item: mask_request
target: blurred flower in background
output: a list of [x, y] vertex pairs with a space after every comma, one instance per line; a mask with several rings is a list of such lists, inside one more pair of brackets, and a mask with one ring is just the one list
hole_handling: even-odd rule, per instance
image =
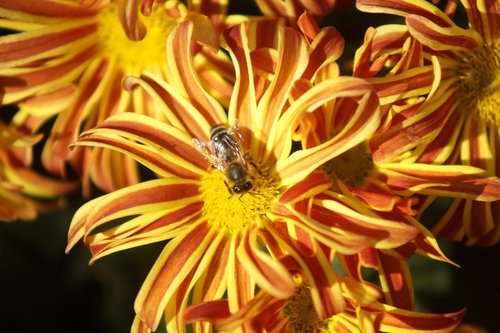
[[[202, 40], [202, 36], [213, 36], [214, 23], [220, 24], [225, 16], [226, 6], [224, 2], [210, 1], [210, 7], [199, 1], [195, 9], [208, 9], [209, 18], [194, 11], [177, 1], [160, 1], [149, 7], [150, 15], [144, 19], [140, 42], [130, 40], [121, 28], [118, 12], [119, 7], [122, 21], [130, 18], [121, 10], [128, 7], [126, 1], [1, 1], [0, 26], [15, 32], [0, 38], [0, 84], [2, 88], [2, 104], [15, 103], [20, 107], [12, 122], [29, 133], [38, 133], [43, 125], [56, 118], [44, 146], [42, 161], [45, 168], [58, 177], [65, 177], [67, 162], [71, 164], [83, 181], [85, 195], [90, 195], [90, 181], [106, 192], [138, 182], [138, 173], [135, 163], [125, 155], [99, 149], [89, 150], [68, 150], [68, 145], [75, 141], [81, 131], [92, 128], [110, 115], [126, 111], [131, 111], [162, 119], [162, 114], [157, 112], [149, 96], [141, 91], [128, 92], [122, 89], [122, 80], [127, 75], [138, 75], [145, 69], [167, 78], [165, 41], [168, 34], [176, 24], [187, 18], [195, 22], [199, 41], [217, 47], [218, 39]], [[212, 55], [202, 61], [203, 75], [199, 78], [213, 91], [220, 87], [219, 94], [227, 98], [229, 94], [222, 78], [226, 59]], [[198, 49], [200, 58], [204, 52], [200, 45]], [[217, 72], [210, 69], [217, 65]]]
[[26, 134], [14, 125], [7, 125], [0, 121], [0, 220], [9, 222], [17, 220], [29, 221], [37, 218], [39, 212], [50, 212], [61, 208], [64, 204], [64, 195], [74, 190], [79, 186], [77, 182], [66, 182], [55, 180], [32, 169], [32, 160], [31, 147], [41, 139], [41, 135], [34, 135]]

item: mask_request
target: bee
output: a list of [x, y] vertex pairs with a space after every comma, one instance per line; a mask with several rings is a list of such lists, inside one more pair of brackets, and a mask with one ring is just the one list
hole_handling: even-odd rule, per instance
[[252, 189], [253, 185], [253, 177], [250, 172], [249, 168], [249, 164], [245, 157], [243, 141], [243, 137], [237, 124], [233, 126], [229, 126], [222, 124], [217, 124], [211, 127], [209, 142], [203, 142], [196, 138], [192, 139], [197, 148], [213, 166], [224, 174], [224, 180], [226, 185], [231, 193], [245, 193]]

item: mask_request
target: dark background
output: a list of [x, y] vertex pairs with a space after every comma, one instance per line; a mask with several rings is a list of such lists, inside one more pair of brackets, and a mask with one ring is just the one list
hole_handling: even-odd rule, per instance
[[[0, 223], [0, 332], [105, 332], [109, 333], [128, 332], [134, 316], [133, 303], [138, 290], [164, 244], [156, 244], [113, 254], [98, 261], [92, 266], [87, 265], [90, 255], [87, 249], [80, 243], [67, 256], [64, 252], [68, 227], [74, 213], [84, 201], [78, 193], [68, 197], [68, 208], [56, 213], [41, 215], [37, 221], [29, 222]], [[484, 248], [469, 248], [462, 244], [441, 241], [440, 245], [447, 256], [459, 264], [461, 268], [415, 256], [411, 261], [418, 311], [435, 313], [456, 311], [464, 307], [468, 308], [464, 321], [480, 326], [492, 333], [499, 332], [500, 296], [498, 284], [500, 280], [500, 247]], [[325, 19], [325, 24], [336, 26], [347, 41], [344, 59], [349, 59], [362, 40], [366, 27], [389, 23], [388, 16], [357, 13], [352, 6], [348, 5], [335, 11]], [[232, 1], [231, 12], [258, 14], [258, 10], [248, 1]], [[10, 116], [8, 111], [1, 118], [6, 119]], [[391, 22], [399, 20], [391, 18]]]

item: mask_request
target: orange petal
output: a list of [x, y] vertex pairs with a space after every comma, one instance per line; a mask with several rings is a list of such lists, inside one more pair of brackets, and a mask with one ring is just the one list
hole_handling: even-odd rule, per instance
[[278, 298], [289, 298], [294, 292], [295, 286], [291, 277], [286, 268], [263, 251], [259, 249], [257, 241], [257, 234], [254, 230], [253, 232], [247, 232], [237, 250], [237, 256], [242, 265], [261, 288], [270, 294]]
[[160, 255], [143, 284], [139, 293], [136, 299], [134, 307], [137, 314], [149, 329], [156, 330], [167, 305], [183, 281], [198, 264], [203, 257], [205, 252], [211, 246], [210, 243], [217, 245], [216, 239], [213, 232], [210, 232], [210, 227], [205, 223], [200, 223], [187, 230], [170, 241]]
[[121, 113], [111, 117], [94, 129], [83, 133], [74, 146], [94, 146], [110, 148], [128, 155], [145, 165], [156, 173], [167, 177], [173, 174], [183, 178], [198, 179], [203, 175], [209, 164], [193, 145], [191, 137], [186, 133], [160, 121], [154, 119], [147, 116], [133, 113]]
[[383, 307], [384, 311], [382, 316], [380, 330], [386, 332], [396, 333], [403, 332], [428, 332], [437, 333], [454, 332], [462, 320], [466, 310], [464, 309], [453, 313], [437, 314], [426, 314], [394, 308], [390, 306], [384, 305]]
[[[186, 97], [203, 116], [210, 125], [227, 122], [223, 108], [204, 90], [198, 77], [194, 70], [192, 59], [191, 44], [192, 38], [197, 37], [193, 35], [195, 25], [190, 21], [185, 21], [176, 26], [169, 35], [167, 39], [167, 63], [169, 70], [169, 83], [174, 86]], [[186, 123], [187, 129], [195, 125], [188, 122]], [[198, 132], [190, 131], [192, 133], [196, 133], [197, 137], [203, 138]], [[206, 43], [215, 43], [208, 41]]]
[[188, 323], [196, 321], [206, 321], [213, 322], [230, 316], [228, 301], [226, 300], [217, 300], [213, 301], [210, 301], [195, 305], [189, 307], [186, 311], [184, 316], [184, 320]]
[[144, 24], [140, 21], [138, 13], [139, 11], [139, 4], [143, 0], [118, 0], [118, 13], [120, 21], [123, 27], [128, 38], [134, 41], [138, 41], [143, 39], [146, 34], [146, 29]]
[[279, 131], [283, 138], [291, 137], [291, 128], [295, 128], [297, 120], [302, 114], [336, 98], [348, 97], [359, 98], [357, 109], [354, 116], [350, 119], [343, 130], [327, 142], [315, 147], [295, 152], [290, 157], [277, 162], [277, 169], [281, 177], [282, 185], [286, 185], [301, 180], [315, 169], [327, 161], [367, 139], [376, 129], [380, 120], [378, 100], [370, 84], [363, 80], [349, 77], [341, 77], [324, 81], [314, 86], [293, 103], [280, 120]]

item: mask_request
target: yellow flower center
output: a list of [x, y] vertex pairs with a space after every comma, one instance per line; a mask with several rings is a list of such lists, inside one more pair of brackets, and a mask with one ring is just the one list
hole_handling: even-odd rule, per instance
[[477, 48], [466, 57], [462, 59], [458, 68], [458, 74], [459, 78], [457, 91], [458, 101], [458, 105], [467, 112], [473, 112], [481, 119], [488, 123], [500, 127], [500, 113], [499, 109], [500, 101], [500, 41], [496, 41], [490, 44], [485, 44], [481, 47]]
[[372, 157], [365, 142], [363, 142], [338, 156], [326, 163], [323, 167], [324, 172], [330, 176], [335, 181], [338, 179], [351, 186], [355, 187], [359, 187], [363, 185], [366, 178], [374, 167]]
[[327, 327], [325, 323], [319, 319], [311, 299], [309, 287], [304, 283], [303, 283], [297, 287], [294, 295], [289, 298], [282, 310], [282, 315], [288, 318], [289, 327], [293, 328], [294, 332], [310, 333], [317, 332], [322, 332], [326, 331]]
[[118, 6], [116, 2], [111, 2], [106, 7], [101, 10], [97, 16], [98, 28], [98, 40], [101, 55], [107, 58], [114, 59], [117, 65], [122, 68], [126, 69], [127, 74], [132, 75], [139, 75], [142, 70], [159, 68], [166, 60], [166, 47], [165, 45], [167, 36], [177, 22], [177, 18], [168, 15], [164, 8], [164, 4], [154, 4], [150, 17], [141, 17], [147, 29], [146, 37], [140, 41], [133, 41], [128, 39], [120, 23], [118, 15]]
[[229, 188], [232, 184], [227, 184], [223, 173], [216, 169], [211, 169], [201, 181], [201, 191], [204, 202], [203, 213], [211, 225], [221, 232], [235, 233], [246, 230], [252, 224], [258, 223], [263, 216], [270, 211], [279, 193], [278, 182], [271, 174], [269, 169], [256, 165], [249, 170], [252, 177], [252, 187], [249, 191], [240, 193], [232, 193]]

